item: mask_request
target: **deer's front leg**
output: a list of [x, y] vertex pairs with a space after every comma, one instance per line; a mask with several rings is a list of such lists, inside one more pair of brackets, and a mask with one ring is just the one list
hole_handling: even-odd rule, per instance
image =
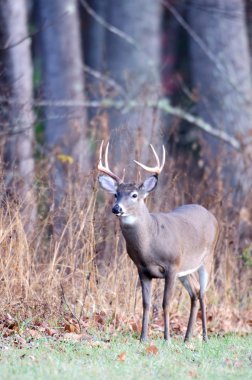
[[176, 274], [175, 270], [170, 269], [167, 273], [165, 277], [165, 282], [164, 293], [163, 302], [164, 322], [164, 339], [169, 341], [170, 340], [169, 321], [169, 308], [173, 293], [174, 289]]
[[139, 275], [142, 289], [143, 310], [142, 329], [140, 340], [142, 342], [147, 340], [148, 332], [148, 325], [150, 309], [151, 299], [151, 291], [152, 279], [149, 277], [140, 272], [139, 271]]

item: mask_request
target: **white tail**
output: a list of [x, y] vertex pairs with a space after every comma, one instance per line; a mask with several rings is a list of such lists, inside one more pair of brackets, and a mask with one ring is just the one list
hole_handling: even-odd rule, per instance
[[147, 171], [153, 173], [140, 185], [125, 183], [110, 170], [108, 164], [108, 144], [106, 149], [105, 160], [105, 166], [102, 165], [102, 142], [100, 150], [100, 159], [98, 169], [106, 174], [99, 176], [99, 183], [104, 190], [115, 195], [116, 200], [111, 211], [120, 219], [121, 230], [126, 241], [127, 252], [137, 267], [142, 288], [143, 304], [143, 318], [141, 338], [142, 342], [147, 339], [151, 292], [151, 283], [153, 278], [164, 278], [165, 282], [163, 302], [164, 320], [164, 337], [167, 341], [170, 337], [169, 328], [169, 307], [177, 276], [188, 292], [191, 299], [191, 309], [185, 339], [188, 340], [191, 335], [197, 312], [197, 299], [199, 298], [202, 316], [203, 339], [207, 341], [206, 316], [204, 294], [207, 287], [214, 251], [218, 237], [218, 223], [214, 216], [202, 206], [195, 204], [184, 205], [168, 213], [149, 213], [144, 201], [150, 192], [156, 188], [158, 177], [164, 167], [165, 159], [165, 150], [163, 146], [163, 157], [161, 165], [157, 154], [152, 146], [151, 146], [157, 162], [156, 166], [152, 168], [135, 161], [139, 165]]

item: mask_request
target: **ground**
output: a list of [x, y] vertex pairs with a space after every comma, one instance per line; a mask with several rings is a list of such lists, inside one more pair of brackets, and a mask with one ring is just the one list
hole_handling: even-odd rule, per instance
[[145, 379], [205, 379], [209, 380], [228, 379], [252, 379], [252, 335], [238, 336], [239, 335], [211, 336], [207, 345], [198, 338], [193, 338], [190, 343], [184, 344], [181, 336], [174, 336], [170, 345], [159, 338], [152, 340], [145, 344], [140, 344], [137, 336], [133, 334], [125, 334], [119, 333], [110, 338], [109, 334], [93, 331], [90, 335], [69, 333], [59, 338], [51, 336], [23, 338], [18, 334], [7, 337], [1, 337], [0, 346], [0, 368], [1, 380], [34, 379], [38, 380], [99, 379]]

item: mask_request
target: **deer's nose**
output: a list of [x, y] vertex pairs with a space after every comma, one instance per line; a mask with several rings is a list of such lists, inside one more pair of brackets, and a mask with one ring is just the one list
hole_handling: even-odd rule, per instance
[[123, 210], [122, 210], [121, 206], [117, 203], [113, 206], [112, 211], [113, 213], [117, 215], [117, 214], [121, 214]]

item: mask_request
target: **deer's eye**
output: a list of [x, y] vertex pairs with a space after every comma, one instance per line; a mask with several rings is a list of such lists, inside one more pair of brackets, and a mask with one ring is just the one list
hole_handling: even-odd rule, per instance
[[138, 194], [136, 193], [134, 193], [130, 196], [133, 198], [137, 198]]
[[114, 196], [117, 200], [118, 195], [117, 197], [117, 194], [114, 194]]

